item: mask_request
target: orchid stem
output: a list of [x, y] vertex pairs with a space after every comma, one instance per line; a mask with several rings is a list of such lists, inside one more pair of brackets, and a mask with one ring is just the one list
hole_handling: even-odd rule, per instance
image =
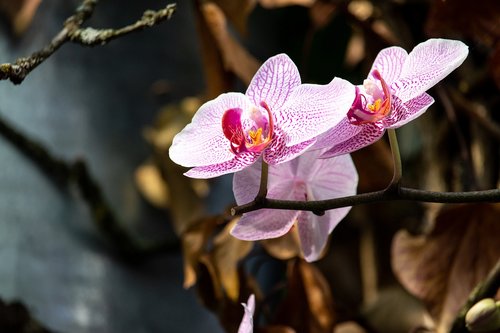
[[391, 150], [393, 158], [394, 170], [393, 177], [390, 184], [389, 183], [389, 188], [395, 187], [399, 187], [402, 176], [402, 166], [400, 152], [395, 129], [387, 129], [390, 145]]
[[263, 199], [266, 197], [267, 193], [268, 173], [268, 165], [263, 159], [262, 161], [261, 174], [260, 183], [260, 187], [257, 196], [256, 195], [256, 200]]

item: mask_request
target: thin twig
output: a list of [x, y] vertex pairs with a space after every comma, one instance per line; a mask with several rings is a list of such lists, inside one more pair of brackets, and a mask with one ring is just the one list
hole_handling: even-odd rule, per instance
[[163, 9], [156, 11], [147, 10], [143, 15], [141, 19], [132, 24], [119, 29], [105, 29], [81, 28], [81, 26], [92, 14], [99, 0], [83, 0], [81, 4], [76, 10], [74, 14], [65, 21], [62, 30], [58, 32], [51, 42], [40, 50], [27, 57], [18, 59], [13, 63], [8, 63], [0, 64], [0, 80], [9, 80], [15, 84], [19, 84], [25, 79], [27, 75], [48, 58], [65, 43], [70, 41], [76, 43], [87, 46], [103, 45], [114, 39], [145, 28], [150, 27], [170, 18], [175, 11], [176, 5], [171, 3]]
[[480, 191], [458, 192], [436, 192], [404, 187], [400, 187], [398, 191], [394, 191], [390, 188], [383, 190], [359, 194], [351, 196], [332, 199], [316, 201], [299, 201], [268, 199], [261, 200], [257, 202], [255, 201], [232, 208], [231, 215], [237, 215], [264, 208], [269, 209], [296, 210], [307, 211], [323, 211], [338, 208], [370, 203], [388, 201], [412, 201], [442, 203], [462, 203], [485, 202], [500, 202], [500, 189], [495, 189]]
[[161, 22], [171, 18], [176, 8], [176, 4], [169, 4], [163, 9], [156, 11], [149, 10], [145, 11], [141, 19], [140, 19], [133, 24], [117, 29], [95, 29], [90, 27], [77, 30], [70, 34], [70, 40], [85, 46], [90, 46], [103, 45], [115, 39], [129, 34], [133, 32], [137, 32], [155, 25]]

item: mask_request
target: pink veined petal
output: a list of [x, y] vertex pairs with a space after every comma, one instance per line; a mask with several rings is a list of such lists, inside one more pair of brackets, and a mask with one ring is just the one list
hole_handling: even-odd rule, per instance
[[290, 147], [285, 146], [285, 135], [281, 129], [276, 129], [274, 133], [274, 137], [270, 145], [266, 149], [263, 154], [265, 160], [268, 164], [273, 165], [283, 163], [291, 160], [295, 158], [300, 155], [315, 143], [315, 139], [309, 140]]
[[404, 103], [422, 94], [443, 79], [459, 66], [463, 63], [468, 54], [468, 47], [462, 41], [442, 39], [430, 39], [425, 42], [419, 44], [412, 50], [403, 66], [400, 78], [394, 82], [391, 86], [396, 95]]
[[[307, 186], [308, 200], [320, 200], [355, 195], [358, 182], [358, 175], [355, 167], [350, 155], [342, 155], [330, 159], [318, 160], [314, 160], [322, 152], [317, 150], [302, 155], [301, 160], [307, 161], [298, 167], [297, 174], [305, 178]], [[348, 213], [351, 207], [345, 207], [327, 211], [323, 216], [319, 217], [309, 212], [302, 212], [298, 220], [298, 230], [302, 249], [305, 259], [310, 262], [318, 259], [322, 252], [327, 241], [329, 235], [338, 224]]]
[[294, 224], [295, 221], [300, 211], [284, 210], [261, 209], [261, 210], [245, 213], [240, 219], [231, 231], [231, 235], [239, 239], [251, 241], [275, 238], [282, 236], [288, 232]]
[[347, 214], [351, 207], [345, 207], [326, 212], [324, 216], [317, 216], [310, 212], [301, 212], [298, 219], [298, 225], [297, 225], [302, 252], [306, 261], [311, 262], [318, 260], [323, 251], [328, 240], [329, 235], [338, 224]]
[[393, 104], [394, 109], [391, 115], [386, 119], [384, 119], [384, 123], [386, 128], [398, 128], [402, 126], [415, 119], [424, 113], [428, 108], [428, 107], [434, 103], [434, 99], [426, 93], [424, 93], [403, 104], [396, 98]]
[[293, 89], [301, 84], [300, 74], [294, 62], [285, 54], [279, 54], [268, 59], [260, 68], [254, 76], [246, 91], [246, 95], [252, 100], [255, 105], [259, 105], [262, 101], [266, 102], [273, 112], [277, 109], [281, 108], [287, 99]]
[[348, 81], [338, 78], [334, 78], [329, 84], [325, 85], [302, 84], [294, 90], [281, 110], [275, 110], [276, 126], [281, 128], [286, 135], [286, 145], [290, 147], [315, 138], [338, 124], [345, 116], [354, 101], [355, 93], [355, 87]]
[[390, 86], [400, 76], [404, 63], [408, 56], [408, 54], [403, 48], [399, 47], [390, 47], [384, 49], [380, 51], [375, 60], [369, 73], [368, 78], [374, 81], [378, 81], [372, 74], [373, 70], [377, 69], [386, 83]]
[[375, 123], [370, 123], [359, 125], [362, 129], [358, 134], [345, 141], [338, 144], [334, 146], [321, 155], [320, 158], [328, 158], [340, 155], [345, 154], [358, 150], [367, 146], [375, 142], [381, 138], [385, 132], [385, 129], [380, 121]]
[[[260, 158], [258, 161], [249, 167], [235, 174], [233, 180], [233, 190], [236, 201], [238, 205], [244, 204], [254, 200], [258, 192], [260, 186], [261, 168], [262, 166]], [[282, 164], [280, 165], [270, 166], [268, 173], [268, 192], [267, 197], [277, 199], [283, 199], [290, 196], [293, 185], [294, 175], [291, 168], [286, 164]]]
[[169, 157], [177, 164], [187, 167], [191, 167], [206, 166], [231, 161], [235, 156], [230, 149], [230, 142], [224, 135], [222, 128], [222, 118], [225, 111], [229, 109], [237, 108], [246, 109], [253, 105], [247, 97], [240, 93], [227, 93], [219, 96], [215, 99], [204, 104], [199, 109], [194, 116], [191, 122], [179, 133], [174, 137], [172, 145], [169, 150]]
[[317, 138], [317, 141], [311, 149], [321, 149], [326, 147], [330, 148], [358, 134], [363, 130], [362, 126], [354, 125], [350, 123], [347, 117], [344, 117], [339, 124], [329, 130]]
[[[259, 240], [279, 237], [287, 233], [294, 224], [299, 211], [262, 209], [244, 214], [237, 223], [230, 233], [235, 237], [244, 240]], [[267, 198], [290, 200], [305, 200], [305, 190], [300, 186], [296, 186], [291, 170], [287, 164], [283, 164], [269, 167], [268, 191]], [[235, 174], [233, 180], [233, 190], [237, 204], [243, 204], [252, 201], [255, 197], [259, 188], [261, 165], [256, 164]]]
[[238, 330], [238, 333], [253, 333], [253, 317], [255, 310], [255, 297], [252, 293], [249, 298], [246, 304], [242, 302], [242, 304], [244, 308], [244, 315]]
[[[305, 179], [309, 189], [309, 196], [314, 197], [315, 200], [324, 200], [338, 197], [354, 195], [356, 192], [358, 181], [358, 174], [350, 154], [346, 154], [327, 159], [316, 160], [311, 166], [307, 165], [300, 165], [297, 173]], [[304, 158], [308, 154], [315, 153], [310, 157], [315, 158], [320, 156], [323, 151], [315, 151], [313, 152], [304, 154]], [[307, 200], [313, 200], [309, 198]]]
[[217, 177], [222, 175], [239, 171], [254, 163], [260, 155], [260, 153], [245, 152], [237, 155], [237, 156], [233, 154], [233, 159], [222, 163], [204, 166], [195, 167], [187, 171], [184, 175], [193, 178], [199, 178], [201, 179]]

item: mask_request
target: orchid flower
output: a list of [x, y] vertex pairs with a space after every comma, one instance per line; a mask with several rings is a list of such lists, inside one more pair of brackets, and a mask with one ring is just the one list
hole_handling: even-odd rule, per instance
[[[323, 150], [313, 150], [305, 153], [293, 160], [278, 165], [270, 166], [268, 172], [268, 191], [267, 198], [288, 200], [305, 201], [321, 200], [351, 195], [355, 194], [358, 181], [358, 175], [350, 155], [344, 155], [329, 159], [318, 159]], [[287, 233], [296, 225], [302, 250], [305, 259], [310, 262], [319, 258], [326, 244], [329, 235], [340, 221], [346, 216], [351, 207], [345, 207], [326, 211], [324, 215], [318, 216], [311, 212], [301, 211], [263, 209], [243, 214], [230, 233], [237, 238], [244, 240], [259, 240], [279, 237]], [[233, 190], [238, 205], [252, 201], [258, 192], [261, 167], [259, 162], [235, 174], [233, 181]]]
[[252, 293], [249, 298], [246, 304], [242, 302], [242, 304], [244, 308], [244, 315], [238, 330], [238, 333], [252, 333], [253, 331], [253, 316], [255, 309], [255, 297]]
[[423, 114], [435, 100], [425, 92], [435, 85], [463, 63], [468, 54], [468, 47], [460, 41], [443, 39], [430, 39], [415, 47], [409, 54], [403, 49], [399, 47], [391, 47], [381, 50], [374, 62], [367, 78], [362, 85], [356, 86], [354, 101], [345, 118], [336, 126], [318, 138], [315, 148], [331, 148], [320, 157], [325, 158], [352, 152], [371, 144], [382, 137], [386, 129], [398, 128]]
[[296, 157], [315, 143], [315, 138], [340, 122], [354, 99], [354, 88], [348, 81], [336, 78], [326, 85], [302, 84], [298, 70], [292, 60], [286, 54], [280, 54], [267, 60], [255, 74], [245, 94], [239, 93], [225, 93], [201, 106], [190, 123], [174, 137], [169, 153], [170, 157], [175, 163], [187, 167], [192, 167], [185, 175], [195, 178], [210, 178], [241, 170], [252, 164], [262, 155], [265, 162], [272, 165], [288, 161]]

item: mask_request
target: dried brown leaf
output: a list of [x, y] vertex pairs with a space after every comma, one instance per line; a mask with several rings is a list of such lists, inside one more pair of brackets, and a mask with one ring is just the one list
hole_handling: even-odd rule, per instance
[[318, 30], [323, 28], [327, 26], [331, 21], [334, 16], [335, 12], [337, 8], [337, 4], [319, 1], [313, 3], [311, 7], [309, 12], [312, 24]]
[[[172, 216], [172, 221], [175, 232], [179, 237], [193, 223], [200, 219], [204, 211], [202, 199], [206, 193], [208, 185], [205, 180], [193, 180], [183, 175], [186, 170], [171, 161], [166, 152], [170, 146], [173, 138], [191, 120], [192, 116], [201, 104], [200, 99], [191, 97], [185, 99], [178, 104], [173, 104], [164, 108], [159, 115], [153, 127], [145, 130], [144, 135], [147, 141], [153, 145], [155, 153], [155, 160], [154, 165], [158, 166], [157, 171], [138, 169], [136, 176], [137, 185], [146, 198], [154, 204], [163, 201], [162, 197], [168, 197], [168, 208]], [[144, 182], [146, 177], [150, 184], [146, 186]], [[167, 190], [167, 193], [161, 193]]]
[[[429, 332], [435, 328], [435, 324], [430, 315], [421, 302], [411, 295], [400, 286], [394, 286], [379, 290], [377, 299], [363, 308], [363, 318], [368, 324], [368, 326], [378, 332], [390, 333], [411, 332], [420, 332], [422, 331]], [[391, 317], [394, 313], [398, 313], [397, 316]]]
[[206, 90], [207, 99], [212, 99], [225, 92], [230, 90], [234, 76], [233, 74], [225, 69], [224, 64], [217, 46], [217, 42], [210, 29], [203, 12], [202, 13], [203, 4], [195, 6], [196, 23], [200, 44], [200, 55], [201, 53], [207, 92]]
[[312, 264], [308, 263], [303, 260], [297, 260], [289, 262], [288, 277], [288, 293], [286, 298], [282, 303], [278, 310], [276, 320], [280, 324], [290, 326], [298, 332], [305, 333], [331, 333], [333, 330], [335, 318], [332, 295], [328, 283], [320, 271]]
[[201, 257], [202, 257], [206, 250], [206, 245], [219, 220], [217, 217], [210, 217], [199, 220], [196, 224], [191, 226], [183, 233], [181, 237], [184, 261], [184, 288], [188, 288], [194, 285], [197, 280], [197, 267]]
[[259, 0], [260, 5], [265, 8], [269, 9], [283, 7], [297, 5], [307, 7], [311, 7], [315, 2], [316, 4], [316, 0]]
[[203, 14], [206, 23], [219, 49], [224, 69], [232, 72], [248, 86], [249, 83], [261, 64], [229, 33], [225, 16], [221, 8], [214, 3], [210, 2], [207, 2], [201, 5], [201, 11]]
[[255, 0], [211, 0], [220, 8], [221, 8], [225, 15], [229, 19], [233, 26], [237, 29], [240, 34], [244, 34], [246, 31], [247, 18], [255, 6]]
[[424, 302], [437, 322], [437, 332], [443, 332], [447, 331], [457, 313], [474, 287], [486, 277], [489, 271], [500, 258], [500, 246], [498, 246], [498, 236], [500, 232], [500, 204], [475, 204], [456, 206], [442, 210], [437, 217], [433, 229], [428, 235], [420, 236], [411, 236], [405, 231], [398, 232], [394, 238], [392, 252], [392, 263], [393, 269], [398, 278], [405, 288]]
[[375, 143], [367, 147], [357, 151], [352, 154], [352, 157], [358, 171], [359, 176], [358, 191], [359, 193], [378, 190], [386, 188], [392, 178], [393, 168], [392, 156], [387, 143], [382, 140], [380, 140]]
[[242, 259], [250, 252], [253, 246], [253, 242], [240, 240], [234, 237], [230, 234], [230, 230], [234, 227], [238, 219], [235, 219], [227, 224], [225, 228], [214, 238], [214, 247], [211, 253], [211, 260], [216, 269], [221, 284], [228, 298], [234, 302], [238, 301], [240, 289], [240, 283], [238, 273], [238, 262]]
[[41, 0], [0, 0], [0, 10], [9, 20], [13, 30], [14, 34], [18, 36], [24, 33], [29, 26], [40, 4]]
[[167, 186], [163, 179], [159, 170], [155, 164], [147, 162], [140, 166], [135, 172], [135, 181], [141, 193], [150, 203], [156, 207], [161, 208], [168, 208], [169, 191]]
[[295, 333], [297, 332], [293, 329], [289, 327], [280, 325], [272, 325], [270, 326], [262, 327], [257, 330], [258, 333]]
[[260, 242], [266, 251], [272, 256], [278, 259], [282, 260], [286, 260], [301, 256], [301, 251], [300, 242], [297, 230], [297, 228], [292, 228], [292, 230], [286, 234], [280, 237], [272, 239], [263, 240]]

